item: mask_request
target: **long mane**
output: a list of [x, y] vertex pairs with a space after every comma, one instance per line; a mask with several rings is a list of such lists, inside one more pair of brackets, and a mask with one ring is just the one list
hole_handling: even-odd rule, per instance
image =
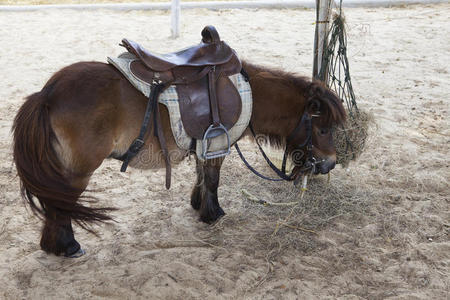
[[284, 80], [297, 88], [300, 94], [306, 99], [306, 103], [315, 100], [319, 101], [323, 110], [322, 112], [326, 114], [327, 121], [328, 125], [338, 125], [342, 123], [346, 120], [346, 112], [341, 99], [321, 81], [315, 80], [313, 81], [303, 76], [293, 73], [284, 71], [276, 68], [272, 68], [256, 65], [243, 61], [243, 69], [252, 74], [269, 73], [272, 77], [276, 77]]

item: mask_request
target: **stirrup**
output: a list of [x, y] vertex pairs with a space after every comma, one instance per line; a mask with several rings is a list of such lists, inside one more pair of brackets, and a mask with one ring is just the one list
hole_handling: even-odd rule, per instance
[[[219, 125], [215, 126], [212, 124], [209, 126], [204, 135], [202, 142], [202, 149], [203, 149], [202, 153], [203, 157], [205, 160], [217, 158], [222, 157], [227, 155], [231, 153], [230, 146], [230, 140], [228, 132], [226, 128], [220, 123]], [[214, 137], [216, 137], [221, 135], [225, 133], [227, 140], [227, 149], [210, 152], [208, 152], [208, 140]]]

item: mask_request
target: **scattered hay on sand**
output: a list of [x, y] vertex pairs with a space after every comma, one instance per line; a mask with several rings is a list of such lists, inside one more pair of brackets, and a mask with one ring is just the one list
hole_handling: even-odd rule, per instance
[[[327, 184], [327, 179], [324, 175], [311, 178], [305, 197], [300, 197], [300, 189], [287, 182], [268, 183], [273, 193], [269, 194], [256, 193], [252, 186], [248, 189], [254, 192], [250, 195], [262, 201], [248, 200], [248, 195], [242, 195], [242, 201], [236, 204], [233, 210], [227, 212], [227, 215], [220, 219], [206, 235], [199, 237], [209, 243], [225, 249], [237, 248], [269, 260], [273, 260], [291, 250], [307, 253], [327, 248], [327, 244], [317, 238], [317, 234], [323, 229], [331, 225], [338, 218], [346, 218], [355, 221], [367, 214], [368, 204], [374, 196], [371, 191], [358, 185], [358, 183], [348, 184], [344, 178], [333, 177], [331, 182]], [[261, 205], [264, 201], [275, 203], [280, 203], [298, 202], [296, 206], [274, 205]], [[277, 224], [287, 221], [280, 226], [276, 232]], [[289, 220], [285, 221], [289, 214]]]

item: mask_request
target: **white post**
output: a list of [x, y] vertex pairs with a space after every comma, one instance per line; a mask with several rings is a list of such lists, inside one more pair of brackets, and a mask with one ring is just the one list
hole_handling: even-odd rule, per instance
[[181, 12], [180, 4], [180, 0], [172, 0], [171, 5], [171, 34], [172, 38], [175, 38], [179, 37], [180, 33], [180, 10]]
[[[313, 75], [313, 79], [318, 77], [321, 67], [322, 60], [324, 52], [324, 49], [327, 45], [326, 41], [328, 33], [328, 29], [330, 20], [331, 8], [331, 4], [333, 0], [316, 0], [316, 23], [314, 45], [314, 52]], [[321, 78], [326, 82], [327, 78]]]

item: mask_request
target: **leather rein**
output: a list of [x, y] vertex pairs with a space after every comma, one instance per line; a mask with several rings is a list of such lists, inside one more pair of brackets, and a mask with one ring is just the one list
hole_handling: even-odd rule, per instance
[[286, 146], [283, 156], [283, 160], [281, 169], [275, 166], [275, 165], [266, 154], [258, 140], [258, 139], [251, 124], [249, 126], [250, 131], [257, 145], [260, 152], [271, 169], [277, 174], [279, 178], [273, 178], [263, 175], [250, 165], [248, 161], [246, 160], [237, 143], [234, 146], [240, 157], [249, 170], [259, 177], [266, 180], [273, 181], [294, 181], [297, 185], [299, 176], [297, 175], [315, 171], [315, 167], [318, 163], [312, 154], [312, 134], [311, 117], [306, 111], [303, 115], [301, 120], [297, 126], [286, 139], [286, 144], [304, 127], [306, 128], [307, 136], [303, 142], [297, 146], [299, 149], [306, 146], [307, 158], [302, 168], [299, 172], [287, 174], [286, 170], [286, 166], [288, 154], [288, 147]]
[[[319, 115], [311, 115], [305, 111], [302, 116], [301, 120], [291, 133], [286, 137], [286, 146], [284, 151], [282, 165], [281, 169], [275, 166], [264, 151], [260, 143], [250, 122], [249, 127], [250, 131], [257, 145], [259, 150], [269, 166], [278, 176], [280, 178], [273, 178], [265, 176], [252, 167], [245, 158], [237, 143], [233, 144], [241, 159], [249, 170], [262, 179], [272, 181], [294, 181], [294, 185], [298, 183], [300, 178], [299, 174], [314, 173], [316, 166], [321, 161], [316, 161], [312, 153], [313, 144], [312, 143], [312, 117], [316, 117]], [[290, 141], [298, 135], [304, 126], [306, 130], [306, 139], [301, 144], [297, 145], [297, 148], [302, 148], [306, 146], [307, 156], [306, 160], [302, 168], [298, 172], [287, 174], [286, 170], [286, 166], [288, 154], [288, 146]], [[242, 69], [241, 74], [245, 77], [246, 81], [250, 81], [249, 75]]]

